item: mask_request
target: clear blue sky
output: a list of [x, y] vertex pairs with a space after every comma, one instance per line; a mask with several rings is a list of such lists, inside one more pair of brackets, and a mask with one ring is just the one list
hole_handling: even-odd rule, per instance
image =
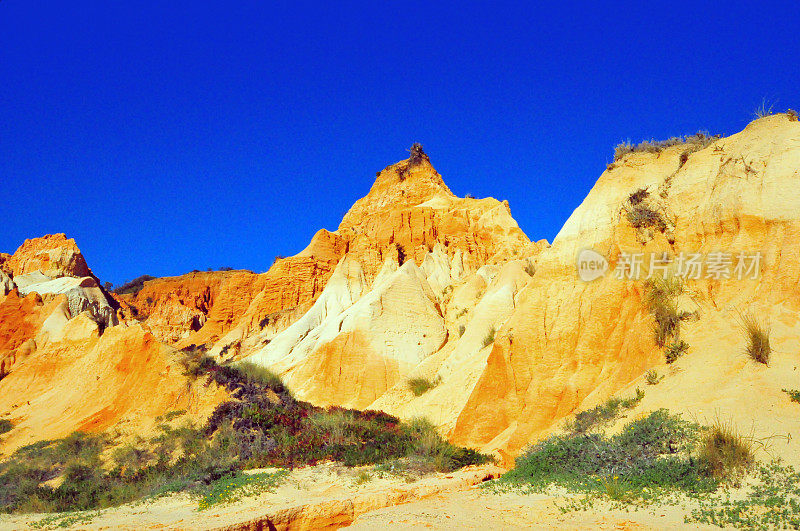
[[443, 3], [250, 2], [159, 1], [117, 2], [1, 0], [0, 17], [0, 251], [11, 252], [26, 238], [61, 231], [76, 239], [98, 277], [118, 283], [144, 273], [160, 276], [223, 266], [266, 271], [274, 256], [298, 253], [318, 228], [334, 229], [349, 206], [368, 191], [377, 170], [405, 157], [411, 142], [420, 141], [454, 193], [509, 199], [514, 217], [531, 239], [552, 239], [611, 159], [613, 145], [622, 140], [667, 137], [703, 129], [728, 135], [743, 128], [763, 98], [776, 103], [776, 110], [800, 106], [800, 9], [797, 2], [753, 3], [571, 3]]

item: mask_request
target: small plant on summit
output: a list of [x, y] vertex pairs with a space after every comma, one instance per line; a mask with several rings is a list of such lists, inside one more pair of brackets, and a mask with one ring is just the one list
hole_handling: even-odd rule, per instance
[[774, 104], [768, 104], [766, 98], [763, 98], [761, 103], [759, 107], [758, 106], [754, 112], [754, 117], [757, 119], [763, 118], [774, 114], [773, 112]]
[[647, 372], [645, 376], [645, 380], [648, 385], [656, 385], [663, 379], [663, 375], [661, 377], [655, 369], [652, 369]]
[[415, 166], [421, 164], [424, 160], [428, 160], [428, 156], [424, 153], [422, 144], [418, 143], [414, 143], [409, 150], [410, 151], [409, 166]]
[[483, 340], [483, 346], [486, 347], [492, 344], [495, 340], [496, 329], [492, 326], [489, 331]]
[[742, 316], [743, 328], [748, 341], [746, 351], [749, 357], [756, 362], [768, 365], [771, 353], [770, 338], [769, 340], [770, 331], [768, 326], [759, 322], [759, 320], [751, 314]]
[[787, 118], [788, 116], [789, 121], [796, 122], [798, 121], [798, 112], [792, 109], [788, 109], [786, 112]]

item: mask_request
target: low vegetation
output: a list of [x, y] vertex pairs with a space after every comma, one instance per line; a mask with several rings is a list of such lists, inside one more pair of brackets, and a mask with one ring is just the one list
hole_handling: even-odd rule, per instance
[[414, 462], [430, 470], [449, 471], [471, 464], [483, 463], [489, 458], [472, 450], [454, 446], [442, 439], [433, 426], [423, 421], [404, 423], [385, 413], [334, 408], [324, 409], [296, 400], [275, 375], [258, 367], [241, 364], [237, 366], [219, 365], [198, 350], [187, 351], [182, 361], [186, 375], [225, 387], [234, 398], [219, 405], [204, 426], [196, 426], [187, 421], [179, 426], [162, 423], [156, 436], [122, 446], [105, 435], [77, 433], [59, 441], [45, 441], [22, 448], [0, 464], [0, 512], [58, 512], [102, 508], [176, 491], [186, 491], [197, 497], [201, 508], [232, 500], [249, 492], [272, 488], [282, 475], [245, 477], [242, 470], [267, 467], [291, 468], [331, 460], [350, 466], [396, 462]]
[[678, 492], [694, 497], [714, 492], [722, 483], [738, 477], [754, 463], [752, 449], [747, 439], [741, 436], [729, 425], [718, 424], [706, 429], [661, 409], [628, 423], [614, 436], [569, 426], [565, 433], [552, 436], [532, 446], [517, 459], [515, 467], [493, 485], [497, 489], [522, 488], [527, 491], [542, 492], [554, 485], [587, 496], [579, 503], [573, 503], [571, 509], [588, 508], [592, 499], [608, 499], [619, 502], [640, 504], [652, 502]]
[[795, 402], [800, 403], [800, 390], [794, 389], [783, 389], [783, 392], [787, 393], [791, 401]]
[[696, 151], [706, 147], [720, 138], [720, 135], [711, 135], [706, 132], [701, 131], [691, 135], [672, 137], [668, 139], [659, 141], [653, 140], [647, 140], [634, 145], [629, 142], [623, 142], [614, 147], [614, 162], [618, 162], [630, 153], [653, 153], [657, 154], [670, 147], [683, 145]]
[[440, 383], [440, 378], [429, 379], [424, 377], [416, 377], [408, 380], [408, 387], [414, 396], [418, 397], [435, 387]]
[[650, 369], [652, 370], [648, 370], [645, 376], [645, 380], [648, 385], [656, 385], [663, 379], [663, 375], [661, 377], [655, 369]]
[[653, 329], [655, 342], [660, 347], [665, 348], [665, 358], [668, 363], [672, 363], [688, 350], [689, 345], [680, 339], [680, 329], [681, 323], [695, 317], [695, 313], [679, 310], [678, 303], [678, 297], [686, 292], [686, 287], [682, 278], [675, 276], [655, 277], [647, 281], [645, 285], [645, 303], [654, 320]]
[[702, 497], [697, 500], [698, 506], [685, 519], [686, 523], [696, 523], [712, 525], [723, 528], [756, 529], [800, 529], [800, 474], [791, 466], [786, 467], [774, 462], [758, 467], [751, 482], [743, 496], [732, 497], [727, 491], [713, 496]]
[[198, 503], [198, 509], [204, 510], [220, 504], [231, 503], [246, 497], [256, 496], [265, 492], [271, 492], [282, 483], [288, 473], [285, 469], [272, 472], [267, 472], [252, 474], [239, 474], [222, 478], [214, 482], [205, 490]]
[[703, 464], [687, 455], [699, 436], [699, 427], [661, 409], [643, 418], [628, 423], [619, 434], [609, 437], [602, 434], [572, 430], [563, 435], [556, 435], [534, 445], [517, 460], [515, 468], [501, 478], [500, 483], [542, 490], [551, 485], [558, 485], [573, 491], [598, 494], [617, 500], [640, 498], [652, 495], [653, 490], [676, 489], [691, 492], [709, 492], [717, 487], [717, 479], [703, 475]]
[[118, 295], [124, 295], [126, 294], [135, 295], [143, 289], [145, 282], [156, 279], [157, 278], [149, 275], [142, 275], [114, 289], [113, 292]]
[[634, 407], [641, 401], [644, 396], [644, 392], [637, 388], [635, 397], [623, 399], [618, 397], [614, 397], [610, 398], [605, 402], [591, 409], [577, 413], [572, 421], [567, 424], [567, 430], [574, 434], [585, 434], [597, 429], [604, 427], [607, 423], [617, 418], [623, 411]]
[[4, 434], [12, 430], [13, 428], [13, 424], [10, 420], [6, 419], [0, 419], [0, 435]]
[[702, 465], [704, 473], [709, 476], [721, 479], [727, 479], [743, 474], [754, 462], [753, 446], [752, 439], [739, 434], [732, 424], [717, 419], [714, 424], [703, 433], [699, 446], [698, 457]]
[[489, 331], [485, 337], [484, 338], [482, 343], [484, 348], [494, 343], [495, 339], [496, 329], [492, 326]]
[[759, 321], [756, 317], [751, 314], [742, 316], [742, 327], [747, 339], [746, 353], [752, 360], [765, 365], [769, 364], [771, 352], [770, 337], [770, 331], [767, 325]]

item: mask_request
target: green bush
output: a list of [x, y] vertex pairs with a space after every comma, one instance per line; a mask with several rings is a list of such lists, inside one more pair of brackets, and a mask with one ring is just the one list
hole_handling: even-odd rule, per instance
[[433, 380], [422, 377], [416, 377], [408, 380], [408, 388], [414, 395], [418, 397], [438, 385], [439, 381], [438, 379], [433, 379]]
[[658, 410], [639, 420], [629, 422], [620, 434], [610, 437], [595, 433], [576, 432], [553, 436], [534, 445], [517, 459], [515, 467], [501, 478], [501, 482], [530, 485], [538, 490], [555, 483], [574, 490], [591, 491], [611, 495], [618, 499], [632, 495], [640, 495], [644, 488], [680, 489], [692, 492], [706, 492], [714, 489], [717, 483], [714, 479], [703, 475], [699, 462], [684, 455], [697, 439], [698, 427], [664, 410]]
[[635, 397], [631, 398], [623, 399], [616, 397], [609, 398], [606, 402], [591, 409], [577, 413], [572, 421], [567, 424], [567, 429], [575, 434], [584, 434], [601, 427], [617, 417], [623, 410], [632, 408], [638, 404], [644, 396], [644, 392], [637, 388]]
[[670, 364], [677, 360], [681, 356], [688, 350], [689, 346], [685, 341], [681, 340], [670, 343], [672, 344], [668, 345], [665, 351], [665, 357], [666, 363]]
[[659, 383], [663, 377], [659, 375], [655, 368], [647, 371], [645, 378], [647, 385], [655, 385]]
[[800, 390], [792, 389], [783, 389], [782, 391], [788, 394], [790, 399], [790, 400], [795, 402], [800, 403]]
[[13, 428], [13, 424], [10, 420], [4, 419], [0, 419], [0, 435], [4, 434], [12, 430]]

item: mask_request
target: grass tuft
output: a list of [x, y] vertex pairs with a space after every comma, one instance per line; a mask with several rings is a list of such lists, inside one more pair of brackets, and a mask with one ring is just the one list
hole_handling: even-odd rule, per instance
[[746, 349], [747, 355], [753, 360], [768, 366], [771, 354], [770, 337], [770, 329], [767, 325], [759, 321], [756, 317], [751, 314], [742, 316], [742, 326], [748, 341]]
[[630, 153], [652, 153], [657, 154], [670, 147], [681, 145], [685, 145], [693, 151], [697, 151], [706, 147], [720, 138], [720, 135], [711, 135], [703, 130], [691, 135], [672, 137], [668, 139], [659, 141], [653, 140], [647, 140], [635, 145], [628, 141], [618, 144], [614, 150], [614, 162], [618, 162]]
[[10, 420], [4, 419], [0, 419], [0, 435], [4, 434], [12, 430], [14, 425], [13, 424]]
[[755, 461], [753, 453], [752, 440], [739, 434], [732, 423], [717, 419], [713, 425], [706, 430], [701, 439], [699, 451], [699, 458], [707, 475], [721, 479], [733, 478], [747, 470]]
[[495, 339], [496, 329], [492, 326], [489, 331], [485, 337], [484, 338], [482, 343], [484, 348], [494, 343]]
[[438, 377], [432, 380], [424, 377], [416, 377], [408, 380], [408, 388], [417, 398], [429, 390], [435, 387], [440, 383], [440, 379]]

